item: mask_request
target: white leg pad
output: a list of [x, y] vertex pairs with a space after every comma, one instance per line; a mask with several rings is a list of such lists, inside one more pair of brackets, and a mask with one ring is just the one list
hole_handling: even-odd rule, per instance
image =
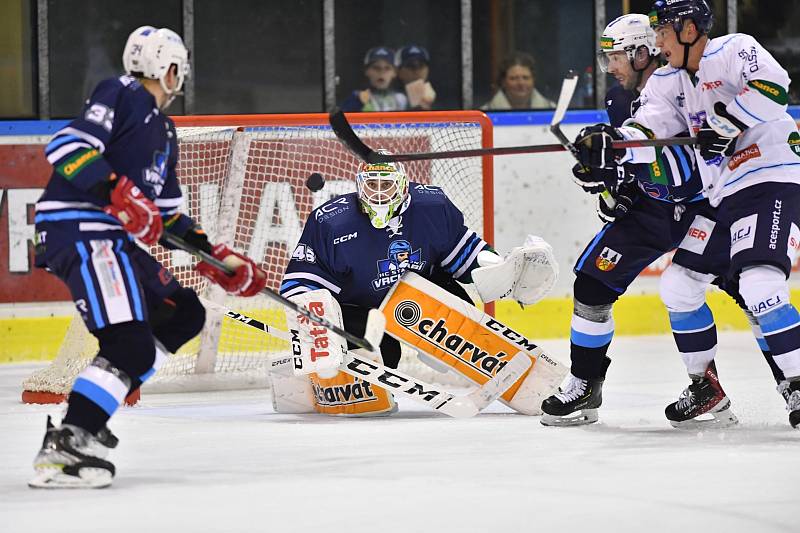
[[287, 357], [275, 360], [271, 362], [269, 371], [271, 396], [273, 408], [276, 412], [284, 414], [293, 414], [314, 413], [314, 397], [312, 387], [308, 375], [293, 375], [293, 357]]

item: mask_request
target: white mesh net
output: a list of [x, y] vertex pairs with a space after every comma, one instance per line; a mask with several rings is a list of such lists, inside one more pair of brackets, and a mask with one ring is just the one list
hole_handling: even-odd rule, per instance
[[[313, 209], [335, 196], [355, 190], [354, 180], [358, 162], [336, 138], [327, 124], [327, 115], [283, 116], [292, 126], [280, 124], [282, 117], [247, 117], [253, 126], [236, 128], [220, 126], [179, 127], [180, 159], [177, 171], [186, 200], [182, 210], [200, 222], [212, 242], [223, 242], [261, 263], [268, 274], [268, 286], [277, 290], [289, 257], [300, 236], [305, 219]], [[161, 391], [266, 386], [266, 361], [289, 347], [285, 342], [209, 311], [204, 331], [175, 354], [144, 387]], [[353, 121], [356, 132], [369, 146], [386, 148], [396, 153], [455, 150], [491, 146], [491, 133], [479, 112], [438, 112], [434, 113], [361, 115]], [[479, 157], [405, 163], [411, 181], [441, 186], [465, 215], [466, 223], [481, 234], [488, 225], [484, 213], [491, 213], [491, 194], [484, 195], [484, 169], [491, 165]], [[181, 284], [194, 288], [201, 296], [285, 330], [284, 309], [262, 295], [248, 299], [229, 297], [192, 270], [194, 260], [187, 253], [154, 247], [152, 254], [175, 274]], [[67, 394], [77, 373], [94, 357], [98, 346], [76, 315], [55, 361], [23, 382], [24, 390]], [[432, 381], [443, 381], [442, 375], [429, 370], [412, 357], [404, 356], [401, 368]], [[305, 187], [306, 178], [316, 171], [326, 179], [324, 189], [313, 193]]]

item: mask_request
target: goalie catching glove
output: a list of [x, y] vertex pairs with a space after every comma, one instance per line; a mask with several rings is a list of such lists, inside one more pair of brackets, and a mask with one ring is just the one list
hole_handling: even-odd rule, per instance
[[472, 278], [481, 299], [485, 303], [504, 298], [510, 298], [525, 306], [535, 304], [550, 292], [558, 279], [558, 265], [551, 246], [540, 237], [529, 235], [522, 246], [514, 248], [504, 259], [493, 253], [485, 250], [478, 255], [478, 261], [481, 266], [472, 271]]
[[232, 250], [223, 244], [216, 244], [210, 252], [213, 257], [222, 261], [229, 267], [234, 270], [234, 274], [230, 275], [205, 262], [200, 262], [194, 267], [200, 274], [218, 284], [229, 294], [246, 297], [254, 296], [263, 290], [266, 285], [266, 273], [250, 259]]

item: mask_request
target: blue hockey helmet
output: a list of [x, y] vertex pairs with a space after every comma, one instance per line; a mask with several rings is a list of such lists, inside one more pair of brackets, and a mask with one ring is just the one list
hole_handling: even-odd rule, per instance
[[708, 0], [657, 0], [653, 5], [649, 14], [650, 24], [654, 29], [668, 24], [672, 26], [676, 33], [680, 33], [683, 28], [683, 21], [689, 19], [693, 21], [700, 34], [708, 34], [713, 26], [713, 13], [707, 1]]
[[391, 242], [388, 249], [388, 254], [390, 259], [395, 263], [399, 263], [398, 254], [404, 252], [410, 255], [412, 251], [411, 245], [408, 241], [404, 240], [397, 240]]

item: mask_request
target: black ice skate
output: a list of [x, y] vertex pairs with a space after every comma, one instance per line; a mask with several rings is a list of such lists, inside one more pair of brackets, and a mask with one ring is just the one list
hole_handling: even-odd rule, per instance
[[95, 437], [84, 429], [71, 425], [63, 425], [59, 428], [54, 427], [48, 415], [46, 434], [41, 448], [34, 461], [35, 476], [27, 484], [33, 488], [103, 488], [109, 486], [115, 473], [114, 465], [104, 459], [109, 449], [117, 445], [118, 439], [105, 427]]
[[667, 406], [665, 410], [665, 415], [673, 427], [681, 429], [700, 429], [712, 427], [720, 428], [732, 426], [738, 423], [738, 419], [730, 408], [731, 403], [721, 386], [717, 378], [715, 364], [711, 362], [702, 377], [691, 376], [692, 382], [681, 394], [677, 401]]
[[785, 399], [789, 413], [789, 420], [792, 427], [795, 428], [800, 429], [800, 379], [796, 378], [793, 381], [783, 380], [778, 387], [778, 391]]
[[604, 379], [600, 378], [589, 380], [578, 378], [570, 374], [568, 381], [563, 387], [559, 388], [559, 392], [545, 399], [541, 407], [544, 414], [541, 419], [542, 424], [548, 426], [573, 426], [593, 423], [598, 420], [598, 409], [602, 403], [602, 386]]

